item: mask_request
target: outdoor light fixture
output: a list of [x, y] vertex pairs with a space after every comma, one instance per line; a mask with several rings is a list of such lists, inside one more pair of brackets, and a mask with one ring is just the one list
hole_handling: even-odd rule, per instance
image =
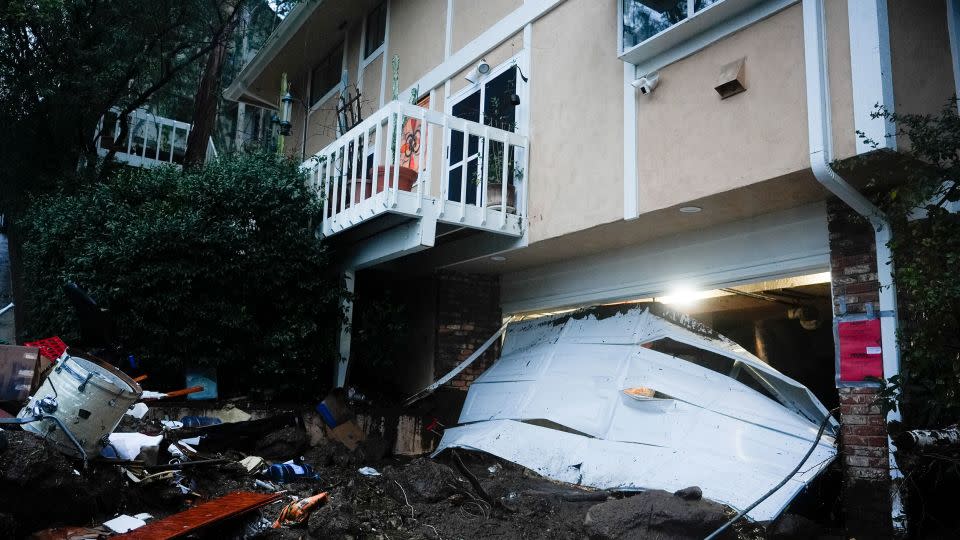
[[477, 66], [470, 70], [465, 77], [467, 81], [473, 84], [477, 83], [480, 77], [489, 74], [491, 70], [491, 66], [484, 60], [486, 59], [481, 59], [477, 65]]
[[506, 260], [506, 257], [498, 255], [497, 256], [493, 256], [489, 258], [492, 260], [498, 262], [502, 262]]
[[679, 208], [679, 212], [689, 214], [702, 212], [702, 208], [698, 206], [684, 206]]
[[291, 120], [292, 116], [292, 107], [295, 99], [288, 90], [281, 99], [281, 110], [279, 126], [280, 126], [279, 133], [283, 136], [289, 136], [292, 131], [292, 124]]

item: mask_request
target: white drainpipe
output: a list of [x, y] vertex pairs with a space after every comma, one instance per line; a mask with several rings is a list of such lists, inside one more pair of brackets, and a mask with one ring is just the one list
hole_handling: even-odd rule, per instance
[[[880, 284], [879, 305], [882, 339], [883, 374], [888, 379], [900, 373], [900, 352], [896, 337], [897, 329], [897, 308], [896, 291], [893, 279], [893, 263], [890, 250], [887, 245], [891, 238], [891, 229], [889, 221], [882, 211], [843, 179], [830, 165], [833, 158], [825, 24], [823, 0], [803, 0], [804, 47], [805, 55], [810, 163], [813, 174], [823, 186], [870, 222], [875, 232], [878, 280]], [[890, 474], [892, 485], [893, 522], [895, 529], [902, 529], [905, 523], [899, 488], [902, 475], [896, 463], [892, 441], [888, 435]], [[887, 413], [887, 421], [899, 421], [901, 417], [899, 411]]]

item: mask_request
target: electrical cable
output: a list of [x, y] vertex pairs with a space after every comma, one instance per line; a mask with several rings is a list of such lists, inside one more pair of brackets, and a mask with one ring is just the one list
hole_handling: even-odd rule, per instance
[[769, 491], [743, 510], [737, 513], [736, 515], [706, 537], [705, 540], [713, 540], [720, 534], [758, 505], [772, 495], [786, 484], [800, 469], [816, 448], [822, 436], [834, 413], [838, 411], [840, 407], [830, 410], [821, 422], [817, 435], [812, 444], [804, 456], [796, 466], [785, 478]]

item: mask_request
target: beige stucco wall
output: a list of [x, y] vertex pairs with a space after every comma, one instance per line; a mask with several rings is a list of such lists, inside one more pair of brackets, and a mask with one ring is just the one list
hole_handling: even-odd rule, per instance
[[454, 0], [453, 15], [452, 52], [456, 51], [474, 39], [505, 16], [522, 5], [524, 0]]
[[895, 110], [901, 113], [934, 113], [940, 110], [955, 91], [951, 61], [945, 7], [945, 2], [930, 0], [916, 1], [890, 0], [888, 4]]
[[306, 136], [306, 156], [310, 156], [321, 150], [335, 139], [337, 124], [337, 118], [336, 109], [338, 96], [334, 95], [325, 102], [318, 103], [312, 111], [309, 118]]
[[[803, 34], [801, 5], [796, 5], [724, 39], [698, 53], [662, 69], [658, 88], [648, 96], [638, 96], [638, 152], [639, 208], [647, 212], [776, 177], [808, 166]], [[714, 88], [722, 66], [745, 56], [746, 92], [721, 100]]]
[[534, 242], [621, 218], [623, 214], [623, 64], [616, 56], [617, 38], [616, 2], [588, 0], [569, 0], [533, 24], [530, 83], [531, 128], [530, 133], [529, 209], [530, 242]]
[[[408, 87], [430, 70], [442, 62], [444, 57], [446, 14], [446, 0], [405, 0], [392, 2], [390, 15], [389, 56], [399, 55], [399, 86], [401, 90]], [[391, 81], [392, 73], [388, 64], [388, 87]]]

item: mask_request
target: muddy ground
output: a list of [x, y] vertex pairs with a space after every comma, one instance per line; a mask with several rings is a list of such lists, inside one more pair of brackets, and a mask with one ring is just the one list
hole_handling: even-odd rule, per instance
[[[65, 526], [97, 527], [117, 514], [149, 513], [158, 518], [170, 516], [204, 500], [213, 499], [234, 491], [268, 492], [234, 460], [257, 454], [277, 463], [300, 456], [320, 474], [318, 479], [281, 484], [287, 499], [220, 525], [194, 538], [304, 539], [309, 538], [400, 539], [572, 538], [702, 538], [734, 514], [728, 507], [698, 497], [698, 488], [675, 494], [657, 491], [634, 494], [599, 492], [547, 480], [526, 469], [485, 454], [464, 451], [446, 452], [436, 459], [383, 456], [385, 444], [369, 441], [353, 451], [330, 439], [309, 447], [307, 434], [291, 425], [245, 443], [244, 450], [230, 449], [214, 454], [231, 462], [185, 469], [176, 480], [194, 494], [184, 494], [173, 480], [136, 484], [117, 465], [93, 462], [86, 466], [67, 458], [33, 434], [17, 430], [7, 431], [8, 447], [0, 453], [0, 538], [26, 538], [40, 529]], [[812, 538], [823, 533], [803, 518], [788, 516], [769, 530], [756, 525], [740, 525], [722, 538]], [[272, 529], [264, 527], [275, 519], [292, 495], [303, 497], [328, 491], [329, 504], [313, 512], [304, 527]], [[357, 470], [365, 465], [376, 468], [381, 476], [362, 476]], [[122, 429], [156, 429], [126, 421]]]

